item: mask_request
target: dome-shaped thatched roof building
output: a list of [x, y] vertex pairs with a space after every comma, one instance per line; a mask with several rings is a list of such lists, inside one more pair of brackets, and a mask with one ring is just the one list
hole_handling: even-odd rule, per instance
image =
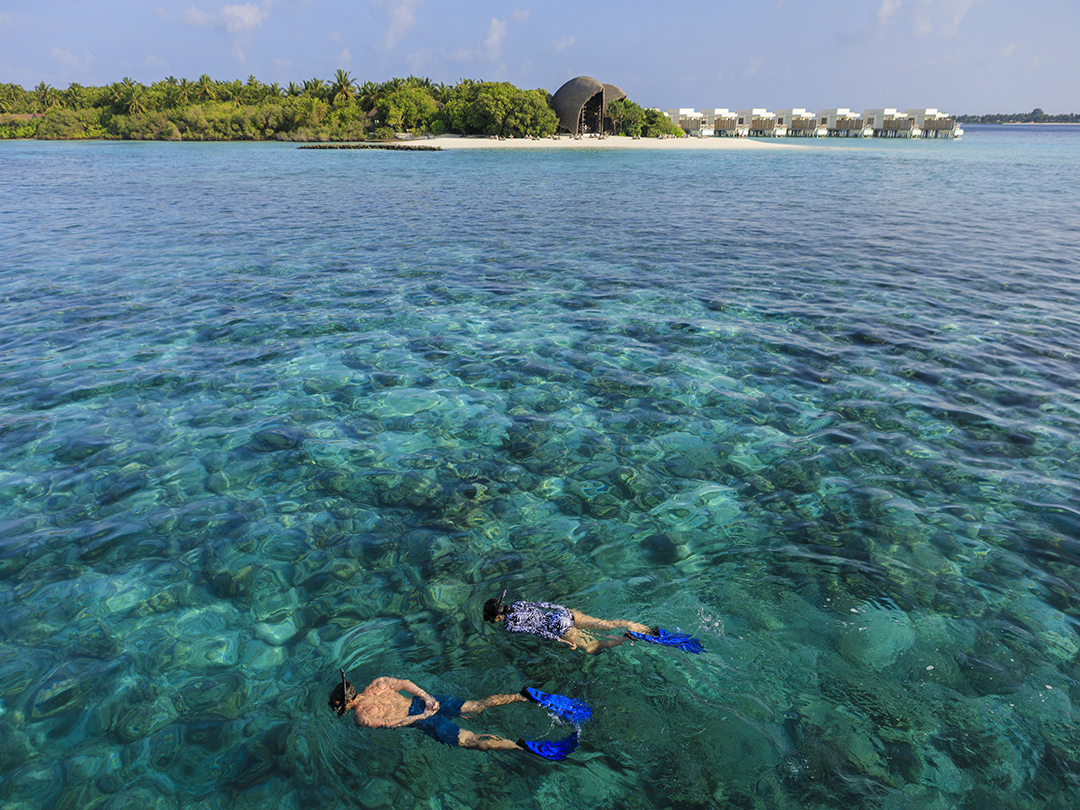
[[610, 102], [626, 98], [626, 93], [613, 84], [603, 84], [591, 77], [580, 76], [565, 83], [552, 97], [552, 105], [560, 122], [560, 128], [574, 135], [587, 131], [592, 132], [601, 132], [605, 130], [604, 122], [607, 106]]

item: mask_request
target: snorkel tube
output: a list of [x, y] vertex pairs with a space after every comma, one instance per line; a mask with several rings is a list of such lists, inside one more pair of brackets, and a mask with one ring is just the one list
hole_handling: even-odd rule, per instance
[[339, 718], [347, 712], [347, 705], [357, 694], [353, 685], [347, 680], [344, 668], [340, 668], [341, 682], [333, 691], [329, 700], [329, 706]]
[[503, 614], [504, 608], [503, 600], [507, 592], [505, 588], [499, 597], [493, 597], [486, 602], [483, 609], [483, 620], [489, 622], [495, 622]]

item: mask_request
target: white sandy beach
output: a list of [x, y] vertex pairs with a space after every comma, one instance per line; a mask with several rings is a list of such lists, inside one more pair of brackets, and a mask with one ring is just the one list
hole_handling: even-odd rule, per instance
[[610, 136], [603, 138], [584, 137], [579, 140], [566, 135], [558, 139], [544, 138], [536, 140], [528, 139], [495, 139], [483, 136], [465, 137], [454, 135], [445, 135], [427, 139], [419, 139], [405, 142], [437, 146], [443, 149], [469, 149], [482, 148], [505, 149], [653, 149], [676, 150], [729, 150], [802, 148], [797, 144], [725, 137], [649, 138], [636, 139], [625, 136]]

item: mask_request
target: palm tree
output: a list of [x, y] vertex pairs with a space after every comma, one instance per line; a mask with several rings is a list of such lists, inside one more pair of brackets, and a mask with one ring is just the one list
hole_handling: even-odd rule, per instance
[[266, 92], [266, 97], [277, 99], [281, 98], [283, 95], [283, 90], [278, 82], [275, 82], [265, 88]]
[[183, 106], [179, 85], [176, 86], [166, 87], [164, 98], [165, 106], [170, 109], [175, 109]]
[[357, 89], [357, 101], [362, 110], [368, 112], [374, 108], [380, 96], [380, 90], [378, 85], [370, 81], [364, 83]]
[[129, 96], [126, 100], [126, 107], [130, 115], [137, 115], [147, 112], [147, 101], [144, 88], [140, 84]]
[[245, 89], [240, 80], [223, 83], [224, 100], [231, 102], [236, 107], [243, 106], [245, 99]]
[[43, 112], [53, 108], [60, 104], [60, 96], [56, 89], [42, 81], [35, 87], [35, 91], [38, 95], [40, 104]]
[[286, 89], [286, 94], [291, 97], [295, 97], [301, 95], [303, 91], [295, 82], [289, 82], [289, 83]]
[[453, 88], [450, 86], [443, 83], [438, 83], [430, 87], [429, 91], [433, 98], [441, 104], [445, 104], [450, 98]]
[[112, 85], [111, 92], [111, 100], [119, 107], [130, 115], [134, 115], [146, 112], [147, 108], [146, 97], [146, 88], [129, 77], [125, 77], [120, 83]]
[[303, 93], [316, 98], [320, 98], [325, 94], [324, 81], [318, 78], [303, 81]]
[[118, 108], [130, 114], [137, 114], [146, 111], [146, 103], [145, 88], [130, 77], [124, 77], [120, 83], [114, 83], [108, 87], [108, 98]]
[[319, 100], [314, 96], [308, 95], [302, 101], [299, 106], [295, 119], [297, 126], [315, 126], [320, 122], [327, 112], [327, 105]]
[[339, 68], [336, 72], [331, 86], [330, 97], [335, 104], [345, 104], [352, 100], [355, 94], [355, 81], [351, 76], [349, 72]]
[[11, 112], [15, 107], [18, 101], [19, 93], [22, 89], [21, 87], [12, 83], [0, 85], [0, 113], [4, 113]]
[[216, 99], [216, 89], [214, 81], [205, 73], [195, 82], [194, 88], [196, 98], [201, 101], [206, 101]]
[[67, 90], [61, 93], [63, 105], [68, 108], [78, 110], [90, 105], [87, 104], [87, 89], [81, 85], [73, 82], [69, 86]]
[[265, 96], [265, 87], [252, 73], [248, 78], [245, 88], [245, 94], [246, 100], [252, 103], [257, 103], [262, 101]]
[[176, 90], [177, 96], [182, 106], [186, 106], [190, 103], [190, 99], [193, 92], [193, 87], [191, 82], [185, 78], [184, 78], [179, 81]]

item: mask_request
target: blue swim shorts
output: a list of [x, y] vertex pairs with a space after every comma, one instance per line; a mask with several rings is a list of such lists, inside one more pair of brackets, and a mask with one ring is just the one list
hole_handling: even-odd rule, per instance
[[[428, 736], [445, 745], [452, 747], [458, 747], [458, 736], [461, 729], [447, 718], [460, 716], [464, 701], [449, 696], [433, 695], [440, 705], [439, 712], [425, 719], [413, 723], [411, 727], [419, 730]], [[426, 708], [423, 699], [415, 697], [410, 705], [409, 716], [422, 714]]]

